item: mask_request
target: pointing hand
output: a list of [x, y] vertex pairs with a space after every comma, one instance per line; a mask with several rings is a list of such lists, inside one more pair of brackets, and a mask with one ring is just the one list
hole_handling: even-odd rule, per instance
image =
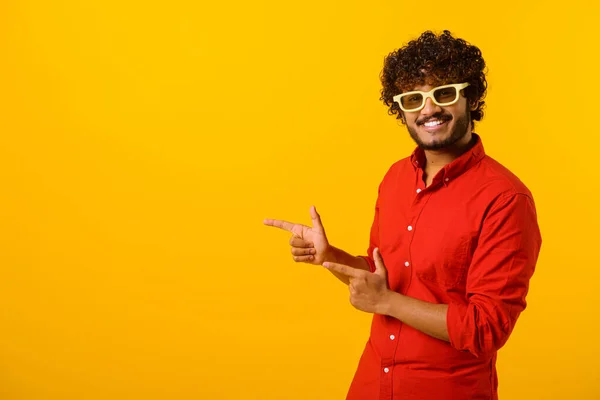
[[292, 236], [289, 242], [294, 261], [299, 262], [303, 262], [316, 265], [320, 265], [325, 262], [327, 253], [330, 247], [319, 215], [313, 205], [310, 210], [313, 227], [310, 227], [305, 225], [292, 223], [284, 220], [264, 219], [264, 224], [268, 226], [273, 226], [291, 232]]

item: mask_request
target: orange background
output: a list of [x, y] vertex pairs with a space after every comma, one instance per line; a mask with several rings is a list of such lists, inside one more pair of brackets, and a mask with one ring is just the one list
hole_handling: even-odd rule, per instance
[[597, 129], [599, 6], [591, 2], [477, 2], [307, 1], [303, 2], [85, 1], [4, 0], [0, 8], [0, 399], [343, 399], [368, 333], [370, 316], [350, 307], [346, 288], [322, 268], [292, 263], [285, 233], [262, 225], [263, 218], [281, 218], [309, 224], [309, 206], [315, 203], [333, 244], [358, 255], [366, 250], [377, 185], [390, 164], [412, 152], [414, 144], [379, 101], [379, 75], [385, 55], [427, 29], [448, 29], [480, 47], [489, 66], [488, 108], [483, 122], [476, 127], [489, 154], [517, 173], [535, 194], [544, 244], [528, 300], [529, 305], [498, 360], [501, 399], [597, 399], [600, 352], [597, 337], [599, 258], [597, 248], [599, 220], [595, 153], [600, 145]]

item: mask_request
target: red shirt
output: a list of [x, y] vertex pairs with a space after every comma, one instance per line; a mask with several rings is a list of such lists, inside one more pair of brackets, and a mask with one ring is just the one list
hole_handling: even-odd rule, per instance
[[485, 154], [480, 136], [473, 134], [476, 144], [468, 151], [445, 167], [435, 176], [431, 185], [426, 188], [423, 180], [424, 152], [417, 148], [411, 156], [393, 164], [380, 184], [366, 259], [374, 272], [373, 249], [378, 246], [387, 268], [390, 289], [411, 297], [438, 304], [448, 304], [447, 321], [450, 342], [436, 339], [391, 317], [375, 314], [372, 321], [371, 332], [347, 396], [349, 400], [393, 399], [412, 400], [452, 400], [497, 399], [497, 376], [495, 364], [497, 352], [506, 342], [520, 314], [526, 308], [526, 295], [541, 246], [541, 239], [533, 198], [526, 186], [507, 169]]

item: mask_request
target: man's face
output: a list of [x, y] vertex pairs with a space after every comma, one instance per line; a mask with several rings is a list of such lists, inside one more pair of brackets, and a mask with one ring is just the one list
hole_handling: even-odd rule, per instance
[[[448, 148], [454, 145], [468, 135], [467, 141], [471, 137], [471, 123], [470, 112], [467, 100], [461, 93], [459, 100], [456, 103], [449, 106], [439, 106], [434, 103], [431, 98], [426, 98], [425, 105], [420, 111], [414, 112], [403, 112], [408, 131], [413, 139], [419, 147], [425, 150], [439, 150]], [[436, 86], [424, 85], [411, 89], [427, 92]]]

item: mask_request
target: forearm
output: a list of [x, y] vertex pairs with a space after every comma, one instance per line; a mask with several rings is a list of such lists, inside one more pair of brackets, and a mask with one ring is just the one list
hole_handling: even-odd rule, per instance
[[448, 305], [431, 303], [403, 295], [390, 290], [387, 300], [383, 302], [379, 314], [387, 315], [397, 319], [414, 328], [435, 338], [449, 342], [449, 335], [447, 327], [447, 315]]
[[[364, 258], [360, 257], [354, 256], [340, 249], [333, 246], [330, 246], [325, 258], [325, 261], [332, 262], [349, 266], [354, 268], [363, 270], [370, 271], [370, 267], [368, 262]], [[349, 280], [348, 276], [331, 271], [333, 275], [337, 277], [341, 281], [346, 284], [349, 284]]]

